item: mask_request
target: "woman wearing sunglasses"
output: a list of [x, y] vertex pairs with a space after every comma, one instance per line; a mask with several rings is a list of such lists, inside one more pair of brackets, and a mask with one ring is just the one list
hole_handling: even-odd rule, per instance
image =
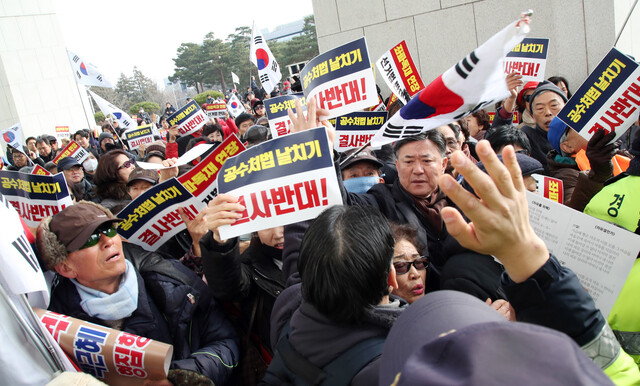
[[166, 343], [174, 346], [169, 378], [188, 377], [194, 382], [205, 375], [216, 384], [224, 384], [237, 362], [238, 354], [236, 333], [217, 305], [205, 283], [178, 261], [165, 259], [156, 253], [145, 251], [140, 247], [123, 241], [117, 233], [117, 224], [121, 221], [104, 208], [91, 202], [81, 201], [42, 221], [36, 232], [39, 259], [46, 268], [57, 273], [51, 293], [50, 310], [90, 322]]
[[423, 248], [419, 243], [417, 230], [412, 226], [408, 224], [404, 224], [400, 225], [391, 223], [391, 227], [395, 241], [393, 263], [396, 273], [398, 288], [393, 290], [392, 294], [398, 296], [411, 303], [425, 295], [425, 284], [428, 274], [428, 258], [419, 254], [418, 250], [423, 250]]
[[132, 155], [121, 149], [115, 149], [106, 153], [101, 156], [94, 176], [94, 182], [96, 186], [96, 193], [101, 205], [110, 210], [116, 214], [126, 206], [131, 200], [127, 187], [128, 178], [131, 171], [136, 167]]

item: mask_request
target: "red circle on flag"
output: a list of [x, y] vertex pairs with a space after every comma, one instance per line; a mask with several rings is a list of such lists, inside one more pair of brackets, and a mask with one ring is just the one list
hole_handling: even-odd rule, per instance
[[231, 103], [231, 107], [234, 109], [236, 109], [238, 106], [237, 101], [236, 103], [235, 101]]
[[269, 56], [265, 50], [261, 49], [257, 49], [256, 51], [257, 65], [258, 69], [261, 70], [265, 68], [269, 65]]

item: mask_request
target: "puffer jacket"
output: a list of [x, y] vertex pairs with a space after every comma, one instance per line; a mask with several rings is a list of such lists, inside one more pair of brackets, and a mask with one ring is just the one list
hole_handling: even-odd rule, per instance
[[[206, 375], [217, 385], [223, 385], [236, 365], [239, 357], [236, 334], [231, 324], [227, 321], [211, 296], [207, 287], [195, 274], [174, 260], [167, 260], [155, 253], [146, 251], [135, 245], [123, 242], [123, 250], [126, 257], [136, 269], [139, 287], [138, 306], [134, 313], [123, 321], [121, 330], [170, 344], [174, 347], [171, 368], [186, 369]], [[74, 284], [68, 279], [58, 275], [52, 290], [50, 310], [104, 326], [108, 326], [104, 321], [90, 316], [80, 307], [80, 297]]]

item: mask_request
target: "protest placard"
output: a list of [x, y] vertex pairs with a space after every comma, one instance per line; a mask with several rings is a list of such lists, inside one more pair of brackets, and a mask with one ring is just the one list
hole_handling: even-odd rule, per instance
[[165, 343], [92, 323], [43, 309], [35, 308], [35, 312], [42, 323], [67, 355], [79, 366], [82, 371], [110, 385], [141, 385], [144, 379], [159, 380], [166, 379], [173, 352], [173, 346]]
[[89, 152], [83, 148], [78, 143], [74, 141], [70, 141], [70, 143], [53, 159], [53, 163], [57, 165], [58, 161], [63, 158], [67, 157], [71, 157], [75, 159], [80, 165], [89, 157]]
[[234, 133], [223, 141], [219, 146], [203, 159], [193, 168], [186, 173], [178, 177], [178, 181], [195, 197], [195, 200], [206, 206], [218, 193], [217, 184], [217, 176], [219, 171], [227, 158], [237, 155], [240, 152], [246, 149]]
[[303, 93], [295, 93], [297, 94], [286, 95], [265, 100], [264, 102], [268, 119], [269, 119], [269, 127], [272, 134], [272, 138], [276, 138], [287, 134], [290, 132], [291, 122], [288, 116], [287, 109], [290, 108], [297, 114], [295, 104], [296, 99], [300, 100], [303, 108], [303, 112], [306, 117], [306, 110], [307, 112], [306, 99]]
[[514, 73], [522, 74], [522, 81], [526, 83], [531, 81], [540, 82], [545, 79], [545, 74], [546, 64], [549, 42], [549, 38], [524, 38], [521, 43], [515, 46], [506, 56], [504, 62], [504, 70], [505, 74]]
[[336, 133], [335, 142], [333, 145], [335, 150], [343, 152], [347, 150], [360, 147], [366, 144], [370, 141], [386, 120], [387, 112], [356, 112], [341, 116], [336, 118], [336, 123], [335, 127]]
[[188, 218], [193, 219], [204, 206], [197, 206], [191, 200], [193, 196], [176, 178], [172, 178], [146, 191], [126, 206], [117, 216], [125, 220], [118, 226], [118, 233], [130, 242], [150, 251], [154, 251], [176, 234], [187, 228], [179, 215], [178, 208], [183, 207]]
[[33, 169], [31, 173], [31, 174], [38, 175], [52, 175], [52, 174], [41, 166], [36, 164]]
[[131, 150], [136, 149], [141, 145], [150, 143], [154, 141], [153, 133], [153, 129], [151, 124], [146, 124], [125, 132], [124, 135], [126, 139]]
[[615, 141], [639, 118], [637, 110], [640, 105], [640, 66], [635, 61], [613, 47], [556, 116], [588, 140], [598, 129], [604, 129], [607, 133], [612, 131], [616, 132]]
[[18, 213], [30, 227], [37, 227], [40, 221], [44, 218], [54, 215], [73, 203], [63, 174], [59, 173], [53, 176], [47, 176], [28, 174], [17, 172], [0, 170], [0, 191], [5, 197], [14, 207]]
[[179, 109], [167, 119], [167, 121], [171, 127], [177, 126], [180, 135], [187, 135], [200, 129], [204, 126], [209, 119], [205, 113], [199, 107], [195, 100], [192, 100], [180, 109]]
[[346, 114], [373, 106], [378, 105], [378, 98], [375, 81], [368, 54], [365, 37], [325, 52], [310, 60], [299, 75], [303, 85], [304, 94], [307, 99], [315, 96], [317, 105], [329, 111], [327, 118], [331, 118]]
[[159, 170], [168, 169], [188, 164], [195, 159], [201, 156], [212, 148], [214, 146], [211, 144], [206, 144], [202, 143], [194, 147], [188, 151], [178, 158], [175, 164], [171, 166], [163, 166], [162, 164], [146, 162], [138, 161], [136, 165], [144, 169]]
[[556, 256], [560, 263], [570, 268], [577, 274], [581, 283], [589, 293], [606, 319], [611, 310], [634, 263], [640, 249], [640, 236], [619, 227], [552, 201], [527, 191], [530, 222], [537, 235], [542, 238], [550, 252]]
[[56, 138], [59, 139], [66, 138], [70, 138], [70, 133], [69, 126], [55, 126]]
[[[512, 112], [512, 119], [511, 121], [512, 123], [517, 125], [519, 122], [519, 113], [517, 110]], [[487, 112], [488, 116], [489, 114], [489, 120], [492, 124], [496, 113], [494, 112]]]
[[234, 224], [220, 227], [219, 231], [222, 238], [227, 239], [251, 232], [314, 218], [330, 205], [343, 204], [333, 164], [333, 153], [329, 146], [325, 128], [322, 127], [280, 137], [258, 145], [244, 151], [237, 156], [227, 159], [220, 172], [218, 180], [219, 192], [237, 196], [246, 209]]
[[208, 118], [220, 118], [225, 119], [225, 114], [227, 109], [226, 102], [222, 101], [212, 103], [204, 104], [205, 111]]
[[564, 195], [563, 186], [563, 180], [546, 176], [539, 174], [531, 174], [531, 177], [536, 181], [537, 189], [537, 193], [550, 200], [558, 203], [563, 204]]
[[385, 53], [376, 62], [376, 66], [387, 85], [398, 98], [406, 105], [411, 97], [425, 87], [419, 75], [418, 70], [413, 61], [410, 55], [405, 41], [404, 40]]

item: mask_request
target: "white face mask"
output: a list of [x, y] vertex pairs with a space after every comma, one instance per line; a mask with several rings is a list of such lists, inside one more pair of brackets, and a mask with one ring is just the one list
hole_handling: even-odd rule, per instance
[[85, 160], [82, 165], [87, 172], [92, 172], [96, 170], [98, 164], [98, 160], [94, 159], [95, 158], [92, 158]]

